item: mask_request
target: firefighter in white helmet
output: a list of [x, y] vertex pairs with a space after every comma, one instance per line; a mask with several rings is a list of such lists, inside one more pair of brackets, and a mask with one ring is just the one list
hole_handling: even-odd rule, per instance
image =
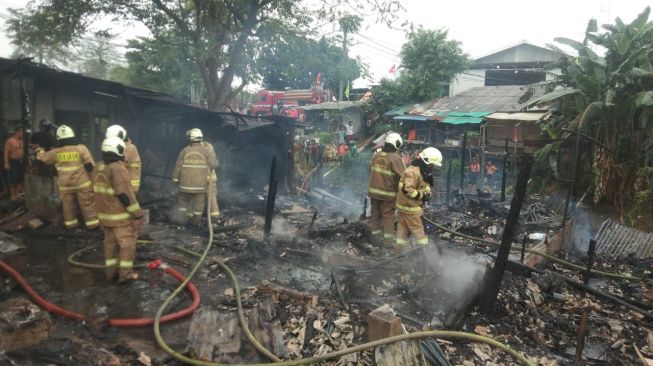
[[131, 177], [124, 160], [126, 145], [122, 138], [116, 137], [108, 137], [102, 143], [102, 161], [98, 166], [94, 183], [95, 201], [104, 235], [105, 274], [108, 280], [117, 278], [120, 283], [135, 279], [139, 277], [133, 272], [133, 267], [137, 242], [138, 233], [143, 224], [143, 215], [131, 184]]
[[368, 191], [371, 203], [371, 212], [370, 229], [374, 242], [383, 242], [386, 247], [392, 247], [395, 241], [394, 226], [394, 219], [397, 194], [397, 188], [401, 177], [405, 170], [405, 166], [402, 158], [399, 153], [399, 149], [402, 145], [402, 139], [400, 135], [394, 132], [388, 134], [385, 139], [383, 148], [374, 155], [370, 163], [370, 175]]
[[46, 152], [41, 148], [36, 151], [37, 160], [49, 165], [54, 165], [57, 171], [59, 191], [62, 206], [64, 226], [70, 230], [80, 225], [77, 218], [77, 204], [81, 211], [87, 228], [92, 229], [99, 227], [92, 189], [91, 173], [94, 168], [94, 161], [87, 147], [76, 142], [74, 132], [68, 125], [60, 125], [56, 131], [56, 137], [59, 147], [53, 149]]
[[398, 215], [397, 235], [395, 245], [395, 250], [399, 253], [404, 251], [408, 246], [408, 235], [412, 234], [416, 240], [416, 244], [420, 246], [425, 246], [429, 243], [421, 220], [423, 204], [429, 200], [431, 196], [431, 187], [424, 179], [431, 174], [433, 169], [441, 168], [443, 158], [441, 153], [438, 149], [431, 147], [426, 147], [405, 171], [400, 180], [398, 188], [398, 192], [396, 204]]
[[[216, 164], [216, 168], [211, 172], [210, 183], [210, 188], [211, 196], [209, 202], [210, 214], [213, 219], [217, 219], [220, 215], [217, 197], [217, 167], [219, 167], [219, 160], [216, 153], [213, 145], [205, 140], [201, 142], [209, 148], [211, 154], [215, 157]], [[186, 135], [187, 139], [190, 139], [190, 134], [191, 130], [187, 130]]]
[[217, 166], [217, 160], [213, 151], [204, 142], [202, 130], [195, 128], [190, 130], [187, 134], [190, 144], [183, 149], [179, 154], [173, 174], [173, 182], [177, 183], [179, 191], [177, 201], [179, 216], [178, 223], [185, 224], [189, 219], [195, 225], [200, 226], [206, 203], [206, 193], [212, 177], [212, 173]]
[[128, 137], [127, 132], [121, 125], [113, 125], [108, 127], [106, 133], [106, 138], [117, 137], [123, 140], [125, 144], [124, 160], [130, 175], [130, 184], [133, 191], [137, 193], [140, 187], [141, 181], [141, 171], [142, 165], [140, 156], [137, 148], [133, 141]]

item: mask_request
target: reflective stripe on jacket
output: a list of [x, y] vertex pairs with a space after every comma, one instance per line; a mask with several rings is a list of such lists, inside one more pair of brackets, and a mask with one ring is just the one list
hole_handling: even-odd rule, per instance
[[[142, 216], [141, 210], [131, 186], [130, 180], [130, 176], [125, 163], [118, 161], [106, 165], [103, 163], [98, 164], [97, 173], [94, 183], [95, 201], [99, 219], [102, 226], [107, 227], [116, 227], [130, 225], [133, 221], [133, 217]], [[129, 204], [126, 208], [117, 196], [124, 193], [129, 199]]]
[[54, 165], [57, 172], [60, 192], [73, 192], [86, 189], [91, 186], [91, 178], [88, 172], [85, 170], [84, 165], [88, 163], [94, 164], [94, 161], [86, 145], [70, 145], [56, 148], [46, 152], [37, 159], [49, 165]]
[[141, 171], [142, 167], [141, 160], [137, 147], [130, 141], [126, 142], [125, 154], [124, 152], [125, 161], [130, 177], [130, 183], [133, 191], [137, 192], [139, 189], [141, 181]]
[[370, 175], [368, 193], [371, 198], [384, 201], [396, 201], [398, 183], [401, 176], [404, 172], [405, 168], [404, 162], [399, 154], [395, 152], [390, 153], [380, 152], [374, 155], [370, 163]]
[[422, 206], [421, 193], [431, 192], [430, 187], [423, 179], [419, 168], [415, 166], [410, 166], [405, 171], [400, 180], [398, 187], [398, 192], [396, 206], [398, 211], [410, 214], [422, 214]]

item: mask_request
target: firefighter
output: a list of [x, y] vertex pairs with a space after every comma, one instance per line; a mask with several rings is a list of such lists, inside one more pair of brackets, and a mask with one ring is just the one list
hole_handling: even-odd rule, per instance
[[399, 253], [403, 252], [407, 247], [409, 234], [414, 235], [417, 245], [425, 247], [428, 243], [428, 238], [425, 233], [421, 218], [423, 204], [429, 200], [431, 195], [431, 189], [429, 185], [425, 180], [425, 177], [431, 174], [433, 169], [442, 166], [442, 154], [437, 148], [429, 147], [419, 153], [418, 158], [413, 160], [411, 164], [404, 172], [399, 182], [396, 206], [398, 214], [397, 236], [395, 244], [395, 250]]
[[188, 132], [190, 144], [183, 149], [178, 156], [173, 175], [173, 182], [178, 184], [179, 191], [177, 201], [179, 213], [181, 214], [180, 223], [184, 224], [190, 219], [193, 224], [199, 226], [204, 212], [207, 188], [210, 182], [213, 170], [217, 167], [217, 162], [215, 156], [209, 147], [204, 143], [202, 131], [196, 128]]
[[113, 125], [108, 127], [106, 133], [106, 138], [113, 137], [117, 137], [121, 139], [125, 142], [124, 160], [130, 175], [130, 183], [133, 192], [137, 193], [140, 187], [141, 181], [141, 169], [142, 165], [140, 156], [137, 148], [130, 138], [127, 136], [127, 132], [121, 125]]
[[368, 192], [371, 203], [371, 215], [370, 228], [374, 242], [380, 242], [382, 237], [383, 242], [386, 247], [392, 247], [395, 241], [394, 230], [394, 218], [398, 184], [401, 177], [405, 170], [405, 165], [398, 151], [402, 144], [402, 140], [400, 135], [396, 133], [391, 133], [386, 136], [384, 145], [381, 151], [376, 153], [373, 157], [370, 163], [370, 176]]
[[85, 226], [89, 229], [96, 229], [99, 225], [98, 217], [96, 211], [92, 188], [91, 174], [94, 168], [94, 161], [86, 145], [76, 143], [74, 131], [66, 125], [61, 125], [56, 132], [56, 137], [59, 147], [53, 149], [46, 152], [41, 148], [36, 151], [37, 159], [45, 164], [54, 165], [57, 171], [59, 186], [59, 193], [62, 204], [64, 226], [68, 229], [73, 229], [79, 226], [77, 215], [77, 204], [81, 210], [85, 221]]
[[102, 143], [102, 161], [98, 166], [94, 183], [95, 201], [104, 235], [105, 272], [107, 280], [117, 279], [121, 283], [137, 279], [138, 275], [133, 270], [138, 233], [143, 224], [143, 215], [135, 196], [131, 182], [131, 176], [124, 161], [126, 148], [125, 142], [120, 137], [108, 137]]
[[[217, 167], [219, 167], [219, 161], [215, 152], [214, 146], [207, 141], [202, 141], [202, 144], [208, 148], [210, 153], [215, 157], [216, 169], [212, 169], [210, 180], [210, 189], [211, 193], [209, 205], [210, 205], [210, 214], [212, 219], [216, 219], [219, 218], [220, 214], [217, 198]], [[186, 138], [190, 140], [190, 134], [192, 130], [188, 130], [186, 133]]]

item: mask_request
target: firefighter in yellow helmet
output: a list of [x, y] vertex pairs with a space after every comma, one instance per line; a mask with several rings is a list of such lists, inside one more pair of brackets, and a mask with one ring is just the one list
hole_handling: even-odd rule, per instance
[[120, 125], [113, 125], [108, 127], [106, 133], [106, 138], [117, 137], [121, 139], [125, 142], [124, 161], [130, 175], [130, 184], [133, 192], [137, 193], [140, 187], [141, 181], [141, 171], [142, 165], [140, 156], [137, 147], [127, 135], [127, 131]]
[[124, 161], [124, 155], [126, 148], [125, 143], [120, 137], [109, 137], [102, 142], [102, 161], [98, 166], [94, 183], [95, 201], [104, 235], [105, 274], [108, 280], [117, 278], [119, 282], [124, 282], [138, 278], [133, 269], [138, 233], [143, 224], [143, 215], [132, 188], [130, 174]]
[[[211, 195], [209, 203], [210, 207], [210, 214], [213, 219], [217, 219], [220, 215], [217, 197], [217, 167], [219, 167], [219, 159], [218, 159], [213, 145], [207, 141], [203, 140], [202, 144], [206, 145], [215, 158], [216, 164], [216, 168], [211, 172], [210, 183], [210, 187]], [[186, 138], [190, 140], [190, 134], [192, 130], [188, 130], [186, 133]]]
[[49, 165], [54, 165], [57, 171], [58, 178], [59, 194], [62, 204], [64, 226], [69, 230], [79, 226], [77, 215], [77, 205], [81, 209], [86, 228], [93, 229], [99, 226], [92, 189], [91, 173], [94, 168], [94, 161], [86, 145], [76, 143], [74, 131], [69, 126], [61, 125], [56, 131], [56, 137], [59, 147], [53, 149], [46, 152], [41, 149], [36, 150], [37, 160]]
[[177, 199], [178, 210], [180, 214], [179, 222], [184, 224], [190, 219], [193, 224], [200, 226], [206, 203], [206, 192], [210, 182], [213, 170], [217, 167], [217, 161], [215, 155], [212, 151], [203, 141], [203, 135], [201, 130], [195, 128], [189, 131], [188, 135], [190, 142], [179, 154], [173, 174], [173, 182], [177, 183], [179, 191]]
[[370, 163], [370, 175], [368, 191], [371, 203], [371, 213], [370, 228], [374, 241], [380, 242], [382, 237], [383, 242], [386, 247], [392, 247], [395, 241], [394, 228], [394, 223], [395, 207], [397, 195], [397, 188], [401, 177], [405, 170], [405, 166], [403, 160], [398, 151], [402, 144], [402, 140], [400, 135], [396, 133], [391, 133], [386, 136], [382, 150], [374, 155]]
[[409, 233], [414, 236], [417, 244], [421, 246], [425, 246], [429, 243], [421, 220], [423, 204], [430, 199], [431, 193], [430, 185], [425, 181], [425, 177], [429, 175], [434, 168], [441, 167], [443, 158], [441, 153], [438, 149], [431, 147], [424, 149], [405, 171], [400, 180], [398, 187], [398, 192], [396, 204], [398, 215], [397, 236], [395, 244], [395, 250], [402, 253], [407, 247]]

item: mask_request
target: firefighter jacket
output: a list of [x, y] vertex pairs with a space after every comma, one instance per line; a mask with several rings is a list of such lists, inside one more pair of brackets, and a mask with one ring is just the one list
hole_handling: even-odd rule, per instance
[[126, 144], [124, 155], [125, 159], [125, 163], [127, 167], [130, 177], [130, 184], [134, 192], [137, 192], [139, 189], [141, 181], [141, 168], [142, 166], [140, 156], [137, 148], [130, 140]]
[[90, 175], [85, 169], [84, 165], [88, 163], [94, 164], [94, 161], [89, 151], [85, 145], [80, 144], [78, 145], [70, 145], [57, 148], [51, 150], [43, 153], [36, 158], [49, 165], [54, 165], [58, 175], [59, 189], [62, 192], [76, 192], [91, 187], [92, 184]]
[[178, 183], [179, 191], [185, 193], [205, 193], [213, 172], [217, 165], [215, 154], [207, 145], [202, 142], [195, 142], [184, 148], [180, 153], [177, 160], [173, 174], [173, 182]]
[[[106, 165], [103, 163], [98, 164], [96, 177], [94, 182], [95, 202], [99, 220], [103, 227], [118, 227], [132, 224], [134, 218], [143, 216], [141, 210], [131, 186], [131, 181], [129, 172], [125, 163], [120, 161], [116, 161]], [[129, 199], [129, 203], [126, 207], [117, 196], [122, 194], [126, 195]]]
[[423, 202], [422, 199], [423, 195], [431, 192], [430, 186], [423, 179], [419, 167], [413, 166], [409, 166], [405, 171], [400, 180], [398, 187], [398, 192], [396, 206], [398, 211], [410, 214], [421, 214]]
[[397, 189], [399, 181], [405, 169], [404, 163], [400, 155], [394, 151], [390, 153], [381, 151], [374, 155], [370, 163], [370, 175], [368, 193], [371, 198], [384, 201], [395, 201], [397, 196]]
[[[219, 161], [215, 152], [215, 150], [212, 144], [208, 142], [204, 141], [201, 143], [206, 146], [209, 150], [210, 153], [214, 156], [215, 160], [215, 168], [212, 170], [210, 180], [214, 182], [217, 182], [217, 175], [215, 169], [219, 168]], [[214, 195], [217, 192], [213, 192]]]

